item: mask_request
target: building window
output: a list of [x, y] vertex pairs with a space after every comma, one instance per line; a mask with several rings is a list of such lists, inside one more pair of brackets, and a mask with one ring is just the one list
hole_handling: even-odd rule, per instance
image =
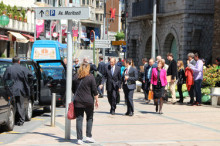
[[96, 14], [96, 21], [99, 21], [98, 14]]
[[85, 0], [82, 0], [82, 5], [83, 5], [87, 4], [85, 2]]
[[89, 5], [89, 1], [91, 0], [87, 0], [87, 5]]
[[99, 8], [99, 1], [96, 1], [96, 8]]
[[104, 15], [100, 14], [100, 19], [101, 23], [103, 20], [103, 16]]

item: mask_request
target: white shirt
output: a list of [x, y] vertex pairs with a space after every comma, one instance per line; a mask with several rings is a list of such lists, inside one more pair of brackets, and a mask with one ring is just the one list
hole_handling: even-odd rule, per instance
[[111, 73], [113, 77], [115, 70], [115, 65], [111, 67]]

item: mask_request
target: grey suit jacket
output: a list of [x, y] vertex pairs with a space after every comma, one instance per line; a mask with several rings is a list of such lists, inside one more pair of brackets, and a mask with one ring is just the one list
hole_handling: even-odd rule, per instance
[[136, 89], [136, 82], [138, 79], [138, 72], [136, 68], [130, 67], [128, 74], [129, 77], [127, 81], [127, 85], [126, 82], [124, 79], [125, 77], [126, 68], [123, 74], [122, 80], [123, 82], [123, 86], [127, 86], [129, 90], [130, 89]]

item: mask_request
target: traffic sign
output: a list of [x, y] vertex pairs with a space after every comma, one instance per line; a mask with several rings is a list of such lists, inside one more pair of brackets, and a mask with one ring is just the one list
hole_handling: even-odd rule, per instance
[[104, 48], [111, 48], [111, 44], [97, 44], [96, 43], [95, 48], [101, 48], [99, 49]]
[[95, 38], [95, 32], [92, 30], [90, 33], [90, 38], [91, 42], [94, 42]]
[[56, 20], [59, 19], [79, 19], [89, 19], [90, 17], [90, 8], [88, 7], [35, 7], [36, 13], [36, 19]]
[[109, 40], [94, 40], [96, 41], [96, 45], [99, 44], [111, 44], [111, 41]]

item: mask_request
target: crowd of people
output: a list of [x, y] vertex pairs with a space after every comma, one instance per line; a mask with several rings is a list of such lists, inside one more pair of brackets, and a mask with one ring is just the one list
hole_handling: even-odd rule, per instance
[[[75, 63], [72, 69], [78, 72], [73, 76], [73, 92], [76, 96], [74, 101], [76, 114], [76, 123], [78, 144], [83, 144], [82, 137], [82, 127], [84, 112], [86, 113], [87, 119], [87, 126], [86, 130], [87, 142], [96, 142], [92, 137], [92, 127], [93, 119], [94, 105], [98, 108], [99, 104], [98, 97], [102, 98], [104, 93], [104, 85], [106, 85], [107, 96], [110, 107], [110, 114], [115, 115], [117, 106], [120, 101], [120, 90], [123, 90], [125, 99], [125, 103], [127, 106], [126, 116], [134, 116], [134, 106], [133, 99], [134, 91], [136, 88], [136, 82], [139, 78], [138, 70], [137, 70], [132, 59], [124, 59], [126, 60], [119, 59], [117, 63], [115, 58], [108, 58], [108, 63], [104, 63], [102, 55], [99, 59], [98, 69], [94, 64], [90, 63], [87, 58], [83, 59], [82, 65], [78, 64], [80, 60], [74, 59]], [[143, 65], [143, 69], [141, 78], [142, 80], [142, 89], [143, 89], [146, 102], [150, 102], [148, 98], [150, 90], [153, 92], [153, 98], [156, 112], [163, 115], [162, 109], [164, 100], [167, 100], [167, 94], [169, 89], [172, 97], [170, 102], [170, 104], [183, 103], [184, 101], [182, 89], [182, 85], [186, 83], [190, 98], [189, 105], [201, 106], [201, 91], [203, 76], [204, 61], [199, 58], [199, 54], [190, 53], [189, 52], [186, 69], [182, 60], [175, 61], [172, 53], [168, 53], [167, 58], [169, 65], [166, 64], [164, 59], [160, 56], [156, 56], [156, 61], [152, 58], [148, 61], [147, 57], [142, 59]], [[176, 85], [180, 96], [180, 100], [176, 102]], [[220, 69], [220, 58], [216, 59], [218, 69]], [[96, 77], [93, 76], [95, 71], [97, 70]], [[97, 76], [102, 79], [97, 80]], [[193, 99], [195, 95], [196, 99]]]

